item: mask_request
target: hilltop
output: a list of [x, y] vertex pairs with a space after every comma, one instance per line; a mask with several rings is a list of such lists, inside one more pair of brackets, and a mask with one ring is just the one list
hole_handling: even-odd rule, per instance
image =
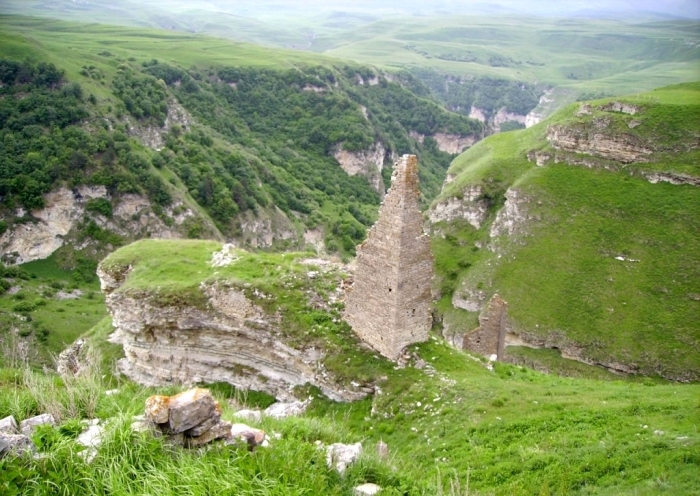
[[[699, 330], [696, 319], [700, 297], [700, 225], [696, 214], [700, 209], [698, 130], [700, 126], [700, 85], [691, 82], [637, 95], [573, 104], [531, 129], [489, 137], [456, 159], [451, 166], [443, 191], [431, 208], [437, 269], [442, 275], [440, 307], [447, 336], [476, 326], [476, 316], [495, 292], [508, 302], [511, 327], [510, 344], [560, 350], [563, 355], [623, 372], [657, 375], [676, 380], [697, 380], [700, 375]], [[512, 360], [546, 367], [551, 356], [543, 350], [510, 346]]]

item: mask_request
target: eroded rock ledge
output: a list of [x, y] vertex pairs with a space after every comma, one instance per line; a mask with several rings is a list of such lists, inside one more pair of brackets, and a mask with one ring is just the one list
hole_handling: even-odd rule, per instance
[[253, 300], [255, 293], [262, 298], [272, 298], [245, 284], [224, 279], [203, 281], [198, 288], [177, 296], [158, 287], [158, 281], [153, 281], [153, 288], [144, 289], [127, 287], [132, 273], [131, 266], [110, 265], [104, 262], [97, 269], [115, 330], [109, 340], [123, 345], [125, 357], [118, 362], [119, 370], [133, 380], [144, 385], [159, 386], [171, 384], [193, 385], [203, 383], [226, 382], [240, 388], [267, 392], [282, 400], [292, 399], [294, 387], [309, 384], [318, 388], [331, 399], [345, 401], [360, 399], [372, 390], [361, 386], [345, 387], [335, 382], [322, 363], [326, 351], [313, 346], [293, 346], [285, 341], [282, 331], [283, 322], [278, 312], [269, 313]]

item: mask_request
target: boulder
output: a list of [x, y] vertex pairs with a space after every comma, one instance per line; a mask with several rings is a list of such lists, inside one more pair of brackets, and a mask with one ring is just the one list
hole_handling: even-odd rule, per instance
[[250, 422], [258, 423], [262, 421], [262, 412], [258, 410], [240, 410], [236, 412], [235, 411], [234, 416], [240, 419]]
[[216, 414], [219, 409], [218, 404], [207, 389], [195, 388], [171, 397], [170, 396], [169, 403], [168, 427], [170, 433], [182, 433], [200, 424]]
[[157, 424], [164, 424], [168, 422], [169, 416], [169, 405], [170, 397], [161, 395], [154, 395], [147, 398], [145, 411], [146, 419]]
[[326, 456], [327, 466], [330, 468], [335, 468], [341, 475], [346, 470], [347, 466], [353, 463], [358, 459], [362, 452], [362, 446], [360, 442], [353, 444], [349, 444], [335, 443], [327, 447]]
[[266, 435], [265, 431], [251, 427], [245, 424], [233, 424], [230, 430], [231, 436], [227, 444], [233, 444], [239, 442], [246, 442], [249, 450], [252, 451], [255, 447], [263, 445], [266, 440]]
[[16, 434], [19, 432], [18, 428], [18, 424], [13, 416], [9, 416], [0, 420], [0, 433], [12, 434]]
[[263, 415], [271, 417], [278, 419], [284, 418], [290, 416], [297, 416], [303, 414], [310, 404], [310, 399], [303, 401], [297, 401], [288, 403], [278, 402], [271, 405], [271, 406], [264, 410]]
[[20, 456], [24, 455], [26, 453], [34, 453], [36, 449], [35, 445], [28, 436], [21, 434], [12, 434], [0, 433], [0, 459], [11, 453]]
[[22, 434], [26, 436], [30, 436], [33, 432], [36, 427], [40, 425], [47, 425], [56, 426], [56, 421], [52, 414], [43, 414], [23, 420], [20, 424], [20, 430]]
[[226, 421], [220, 421], [201, 435], [197, 437], [184, 437], [184, 443], [186, 447], [198, 447], [209, 443], [218, 439], [228, 439], [231, 435], [231, 423]]
[[367, 483], [361, 485], [354, 488], [353, 494], [356, 496], [371, 496], [377, 494], [381, 491], [381, 487], [375, 484], [371, 483]]

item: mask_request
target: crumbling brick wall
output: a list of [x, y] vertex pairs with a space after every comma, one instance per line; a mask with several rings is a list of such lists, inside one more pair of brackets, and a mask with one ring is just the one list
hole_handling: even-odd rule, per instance
[[368, 237], [357, 249], [357, 266], [354, 283], [346, 298], [345, 318], [361, 339], [390, 359], [398, 358], [402, 349], [412, 343], [426, 341], [432, 324], [431, 305], [431, 282], [433, 275], [433, 261], [428, 237], [423, 232], [423, 217], [419, 209], [418, 169], [417, 158], [413, 155], [403, 155], [394, 166], [392, 185], [380, 208], [378, 220], [368, 233]]

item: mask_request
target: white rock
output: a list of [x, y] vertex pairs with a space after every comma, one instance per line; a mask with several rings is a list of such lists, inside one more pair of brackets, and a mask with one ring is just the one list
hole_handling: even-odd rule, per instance
[[18, 424], [13, 416], [9, 416], [0, 420], [0, 433], [14, 434], [18, 434]]
[[327, 466], [330, 468], [335, 468], [340, 474], [344, 473], [348, 465], [352, 464], [358, 459], [362, 452], [362, 446], [360, 442], [353, 444], [349, 444], [335, 443], [327, 447], [326, 456]]
[[20, 429], [22, 434], [26, 436], [30, 436], [33, 432], [36, 427], [40, 425], [48, 425], [55, 426], [56, 422], [52, 414], [44, 414], [40, 415], [26, 419], [20, 423]]
[[371, 496], [376, 494], [381, 491], [381, 487], [375, 484], [371, 483], [368, 483], [361, 485], [354, 488], [354, 496]]
[[263, 415], [278, 419], [290, 416], [295, 416], [303, 414], [310, 404], [310, 399], [303, 401], [297, 401], [289, 403], [278, 402], [265, 409]]
[[247, 410], [243, 409], [245, 410], [240, 410], [234, 413], [234, 416], [240, 419], [245, 420], [249, 422], [259, 423], [262, 419], [262, 412], [258, 410]]

